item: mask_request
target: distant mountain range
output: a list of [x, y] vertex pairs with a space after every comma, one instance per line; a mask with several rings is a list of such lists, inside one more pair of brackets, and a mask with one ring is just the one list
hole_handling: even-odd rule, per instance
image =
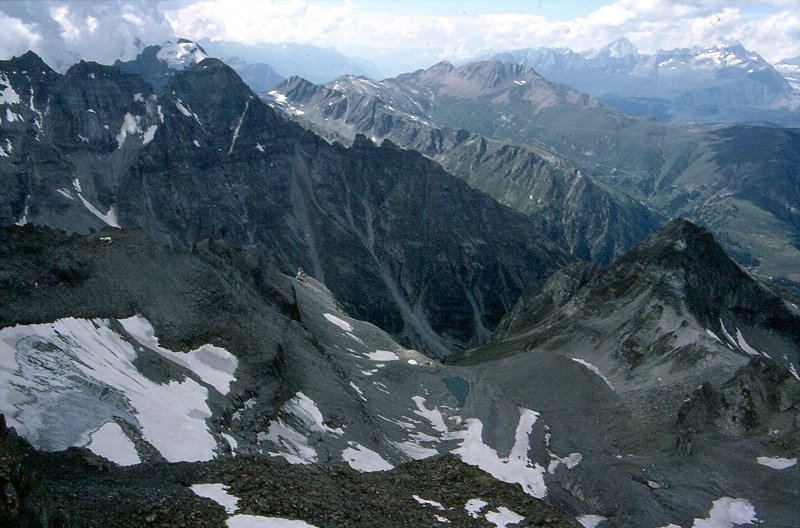
[[716, 46], [708, 48], [677, 49], [650, 54], [642, 53], [627, 39], [622, 38], [598, 50], [579, 52], [564, 48], [532, 48], [492, 54], [491, 58], [507, 62], [526, 64], [551, 81], [567, 84], [596, 97], [617, 110], [634, 115], [651, 115], [668, 121], [710, 123], [755, 123], [800, 126], [800, 91], [790, 80], [793, 74], [790, 65], [774, 66], [755, 53], [738, 44]]

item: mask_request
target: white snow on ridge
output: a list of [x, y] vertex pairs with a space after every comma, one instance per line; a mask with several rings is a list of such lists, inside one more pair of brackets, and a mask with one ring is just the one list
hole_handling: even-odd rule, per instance
[[113, 421], [110, 421], [105, 423], [90, 435], [90, 441], [85, 447], [96, 454], [122, 466], [138, 465], [141, 461], [133, 443], [128, 437], [117, 423]]
[[348, 322], [341, 319], [333, 315], [328, 313], [323, 313], [324, 317], [331, 323], [337, 326], [346, 332], [352, 332], [353, 328]]
[[224, 508], [228, 514], [234, 514], [238, 509], [238, 505], [239, 498], [228, 493], [228, 487], [220, 483], [210, 483], [206, 484], [195, 484], [189, 488], [198, 496], [212, 500]]
[[171, 351], [160, 347], [153, 328], [148, 320], [136, 314], [135, 316], [118, 321], [123, 327], [135, 340], [173, 362], [178, 364], [197, 374], [200, 379], [212, 386], [222, 395], [228, 394], [231, 382], [235, 381], [234, 373], [238, 365], [238, 359], [225, 349], [208, 344], [202, 346], [187, 353]]
[[611, 390], [615, 390], [613, 386], [610, 382], [602, 373], [597, 367], [590, 363], [584, 360], [577, 358], [572, 357], [572, 360], [584, 366], [597, 375], [602, 378], [602, 379]]
[[394, 467], [377, 453], [355, 442], [350, 442], [350, 447], [346, 448], [342, 453], [342, 458], [354, 469], [360, 472], [377, 472], [390, 470]]
[[714, 501], [708, 517], [704, 519], [695, 518], [693, 523], [692, 528], [731, 528], [736, 525], [747, 524], [751, 524], [757, 521], [755, 509], [747, 499], [724, 497]]
[[[48, 324], [20, 325], [0, 330], [0, 411], [7, 416], [10, 425], [37, 447], [46, 445], [53, 450], [64, 449], [70, 445], [85, 445], [87, 436], [110, 418], [109, 414], [122, 415], [129, 412], [138, 424], [141, 434], [170, 462], [211, 460], [217, 445], [206, 424], [211, 412], [206, 402], [208, 390], [191, 379], [159, 384], [142, 375], [133, 363], [138, 355], [133, 346], [110, 328], [109, 320], [65, 318]], [[87, 407], [87, 400], [80, 397], [88, 391], [95, 391], [101, 395]], [[71, 413], [77, 400], [83, 405], [79, 416]], [[112, 411], [104, 399], [121, 402]]]
[[773, 469], [780, 470], [788, 468], [797, 465], [797, 458], [791, 458], [791, 459], [779, 457], [770, 457], [762, 456], [757, 458], [757, 462], [762, 465], [769, 467]]

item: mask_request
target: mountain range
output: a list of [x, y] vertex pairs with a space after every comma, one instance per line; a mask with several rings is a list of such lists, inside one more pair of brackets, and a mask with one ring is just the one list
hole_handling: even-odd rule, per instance
[[795, 129], [737, 125], [718, 127], [677, 124], [619, 114], [588, 95], [544, 79], [530, 67], [494, 61], [483, 61], [456, 67], [446, 63], [391, 79], [373, 81], [360, 77], [344, 77], [323, 85], [314, 85], [292, 77], [265, 98], [298, 122], [340, 138], [363, 132], [378, 142], [385, 138], [424, 153], [477, 188], [524, 213], [543, 218], [561, 238], [561, 246], [571, 254], [603, 264], [620, 255], [660, 225], [658, 218], [685, 217], [712, 228], [725, 247], [741, 264], [766, 277], [776, 277], [796, 290], [799, 237], [797, 211], [798, 136]]
[[578, 52], [564, 48], [532, 48], [492, 54], [487, 57], [506, 62], [526, 64], [550, 80], [567, 84], [597, 97], [612, 108], [632, 115], [651, 115], [667, 121], [706, 123], [758, 123], [797, 127], [800, 123], [800, 94], [791, 82], [791, 68], [770, 64], [756, 53], [746, 49], [740, 43], [703, 48], [664, 50], [653, 54], [641, 53], [628, 39], [622, 38], [597, 50]]
[[791, 129], [746, 126], [691, 127], [620, 115], [594, 97], [544, 78], [528, 66], [486, 60], [457, 67], [447, 63], [381, 81], [350, 75], [320, 86], [295, 76], [261, 98], [223, 61], [205, 56], [206, 46], [179, 40], [112, 67], [82, 61], [61, 75], [32, 53], [0, 62], [0, 189], [0, 486], [0, 521], [5, 526], [550, 526], [617, 527], [790, 526], [796, 522], [797, 450], [800, 443], [800, 310], [788, 290], [739, 266], [725, 251], [755, 271], [779, 270], [790, 287], [797, 259], [774, 241], [796, 235], [797, 133]]

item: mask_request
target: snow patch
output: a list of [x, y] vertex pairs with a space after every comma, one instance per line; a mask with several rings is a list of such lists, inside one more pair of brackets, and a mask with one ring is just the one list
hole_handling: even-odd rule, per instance
[[[202, 124], [199, 119], [198, 116], [185, 106], [182, 103], [180, 99], [175, 101], [176, 108], [186, 117], [193, 117], [198, 124]], [[163, 123], [163, 118], [162, 121]]]
[[[109, 320], [64, 318], [48, 324], [20, 325], [0, 330], [0, 412], [6, 415], [11, 425], [37, 448], [44, 446], [50, 451], [65, 449], [71, 445], [86, 445], [86, 436], [113, 416], [127, 415], [139, 428], [143, 437], [149, 442], [170, 462], [211, 460], [217, 445], [205, 422], [212, 414], [207, 404], [208, 390], [192, 379], [172, 380], [164, 384], [154, 382], [140, 373], [134, 364], [137, 354], [133, 345], [111, 329]], [[80, 413], [75, 413], [76, 405], [80, 405]]]
[[142, 463], [133, 443], [118, 424], [112, 420], [101, 425], [97, 430], [90, 434], [90, 441], [85, 447], [94, 453], [107, 459], [121, 466], [128, 466]]
[[425, 406], [426, 399], [420, 396], [414, 396], [412, 399], [415, 403], [418, 409], [412, 412], [417, 415], [428, 420], [433, 429], [440, 433], [443, 437], [448, 434], [448, 428], [444, 420], [442, 413], [435, 407], [432, 409], [427, 409]]
[[524, 520], [524, 516], [520, 515], [510, 509], [501, 506], [495, 511], [490, 511], [485, 514], [485, 517], [487, 521], [494, 524], [498, 528], [505, 528], [513, 524], [517, 524], [523, 520]]
[[794, 364], [790, 362], [789, 365], [789, 370], [792, 375], [798, 380], [800, 380], [800, 376], [797, 371]]
[[351, 447], [346, 448], [342, 453], [342, 458], [355, 470], [361, 472], [375, 472], [391, 470], [394, 467], [377, 453], [355, 442], [349, 442]]
[[141, 133], [140, 124], [141, 120], [141, 116], [135, 116], [127, 112], [123, 118], [123, 122], [120, 128], [120, 132], [117, 134], [116, 139], [118, 143], [118, 149], [122, 147], [127, 136], [137, 133]]
[[301, 392], [297, 392], [295, 396], [283, 405], [282, 410], [298, 419], [306, 429], [312, 432], [316, 432], [332, 434], [338, 436], [344, 435], [344, 431], [340, 428], [333, 429], [325, 425], [323, 416], [321, 412], [314, 401]]
[[602, 378], [602, 379], [611, 390], [615, 390], [613, 386], [610, 382], [602, 373], [597, 367], [590, 363], [584, 360], [577, 358], [572, 357], [572, 360], [584, 366], [597, 375]]
[[365, 353], [365, 356], [374, 361], [395, 361], [401, 359], [394, 353], [389, 351], [379, 350], [374, 351], [376, 352]]
[[366, 402], [367, 400], [362, 391], [355, 383], [351, 382], [350, 381], [350, 386], [354, 389], [362, 400]]
[[762, 465], [778, 470], [786, 469], [793, 466], [797, 464], [797, 459], [793, 458], [789, 459], [780, 457], [770, 457], [762, 456], [757, 458], [757, 462]]
[[242, 113], [234, 130], [232, 140], [227, 154], [230, 155], [234, 147], [239, 134], [240, 129], [247, 111], [250, 103], [249, 99], [246, 103], [243, 113]]
[[337, 326], [346, 332], [351, 332], [353, 329], [351, 325], [347, 322], [329, 313], [325, 313], [324, 316], [329, 322]]
[[220, 394], [227, 395], [230, 389], [230, 384], [237, 379], [233, 376], [238, 365], [238, 359], [225, 349], [208, 344], [202, 346], [187, 353], [170, 351], [159, 346], [158, 340], [155, 336], [155, 330], [147, 319], [137, 315], [119, 321], [123, 327], [135, 340], [173, 362], [182, 366], [193, 372], [203, 381], [214, 387]]
[[157, 59], [166, 63], [170, 69], [179, 70], [183, 70], [205, 59], [209, 56], [194, 42], [186, 42], [174, 43], [167, 41], [159, 50], [156, 55]]
[[233, 455], [234, 456], [236, 456], [236, 451], [238, 448], [238, 443], [234, 437], [230, 435], [225, 433], [221, 433], [221, 434], [228, 444], [230, 448]]
[[471, 517], [476, 519], [480, 517], [480, 513], [489, 503], [479, 498], [475, 498], [467, 501], [465, 505], [465, 509]]
[[432, 457], [437, 455], [438, 451], [434, 449], [424, 447], [417, 443], [409, 441], [404, 441], [402, 442], [397, 442], [393, 443], [396, 447], [412, 460], [420, 460]]
[[737, 337], [737, 342], [740, 348], [745, 352], [751, 355], [760, 355], [760, 353], [752, 347], [745, 341], [744, 337], [739, 329], [737, 327], [736, 331]]
[[595, 528], [608, 519], [603, 516], [591, 514], [580, 515], [575, 519], [585, 528]]
[[295, 520], [273, 517], [267, 517], [252, 515], [239, 514], [229, 518], [226, 522], [227, 528], [318, 528], [301, 520]]
[[444, 506], [440, 503], [435, 501], [422, 498], [415, 494], [411, 496], [420, 504], [431, 506], [441, 511], [445, 511]]
[[212, 500], [224, 508], [228, 514], [234, 514], [238, 509], [238, 505], [239, 498], [228, 493], [228, 487], [220, 483], [210, 483], [206, 484], [195, 484], [189, 488], [198, 496]]
[[257, 434], [257, 441], [260, 442], [267, 440], [280, 447], [283, 451], [275, 452], [271, 451], [267, 452], [274, 457], [282, 457], [292, 464], [309, 464], [317, 461], [317, 456], [316, 451], [308, 445], [308, 440], [304, 435], [288, 426], [280, 418], [271, 422], [267, 433], [261, 432]]
[[482, 437], [483, 424], [479, 419], [473, 418], [465, 420], [466, 429], [450, 433], [449, 438], [462, 440], [461, 446], [452, 452], [459, 456], [464, 462], [478, 467], [504, 482], [520, 484], [526, 493], [537, 498], [545, 498], [547, 491], [543, 476], [546, 470], [537, 463], [532, 465], [528, 457], [530, 435], [533, 426], [539, 414], [528, 409], [520, 408], [520, 417], [515, 434], [515, 443], [508, 457], [503, 459], [498, 455], [497, 451], [483, 442]]
[[147, 145], [153, 140], [158, 127], [155, 125], [150, 125], [144, 133], [142, 138], [143, 142], [143, 145]]
[[111, 227], [120, 228], [118, 223], [114, 206], [112, 205], [107, 213], [103, 213], [99, 210], [87, 200], [83, 196], [82, 194], [78, 194], [78, 197], [86, 208], [88, 210], [107, 225]]
[[708, 517], [704, 519], [695, 518], [693, 523], [692, 528], [731, 528], [736, 525], [747, 524], [751, 524], [757, 520], [755, 508], [747, 499], [724, 497], [714, 501]]
[[8, 78], [5, 74], [0, 74], [0, 82], [4, 87], [0, 91], [0, 104], [4, 104], [8, 105], [13, 104], [20, 104], [20, 98], [16, 91], [13, 88]]
[[560, 464], [564, 464], [568, 469], [572, 469], [578, 465], [582, 460], [582, 454], [577, 452], [576, 452], [562, 458], [555, 457], [549, 464], [547, 469], [548, 473], [553, 474], [555, 473], [555, 471]]
[[66, 198], [70, 200], [74, 200], [76, 198], [74, 198], [69, 190], [65, 188], [60, 188], [55, 191], [60, 194]]

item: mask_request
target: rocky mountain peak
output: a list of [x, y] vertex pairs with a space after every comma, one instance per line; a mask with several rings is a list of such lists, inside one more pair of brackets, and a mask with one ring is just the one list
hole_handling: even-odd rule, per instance
[[708, 265], [724, 265], [725, 261], [735, 266], [716, 242], [710, 231], [698, 226], [687, 220], [680, 218], [670, 222], [660, 231], [649, 238], [627, 255], [624, 259], [664, 267], [672, 267], [678, 265], [685, 266], [688, 260], [693, 260], [699, 255], [714, 260]]
[[638, 54], [638, 48], [626, 38], [622, 37], [608, 44], [605, 49], [611, 57], [624, 57]]
[[169, 41], [162, 45], [156, 55], [157, 59], [166, 63], [169, 68], [176, 70], [183, 70], [205, 59], [209, 56], [201, 46], [192, 41], [181, 38], [174, 44]]
[[0, 70], [7, 71], [23, 71], [38, 72], [55, 73], [37, 54], [30, 50], [21, 55], [13, 57], [11, 59], [4, 61], [0, 61]]

